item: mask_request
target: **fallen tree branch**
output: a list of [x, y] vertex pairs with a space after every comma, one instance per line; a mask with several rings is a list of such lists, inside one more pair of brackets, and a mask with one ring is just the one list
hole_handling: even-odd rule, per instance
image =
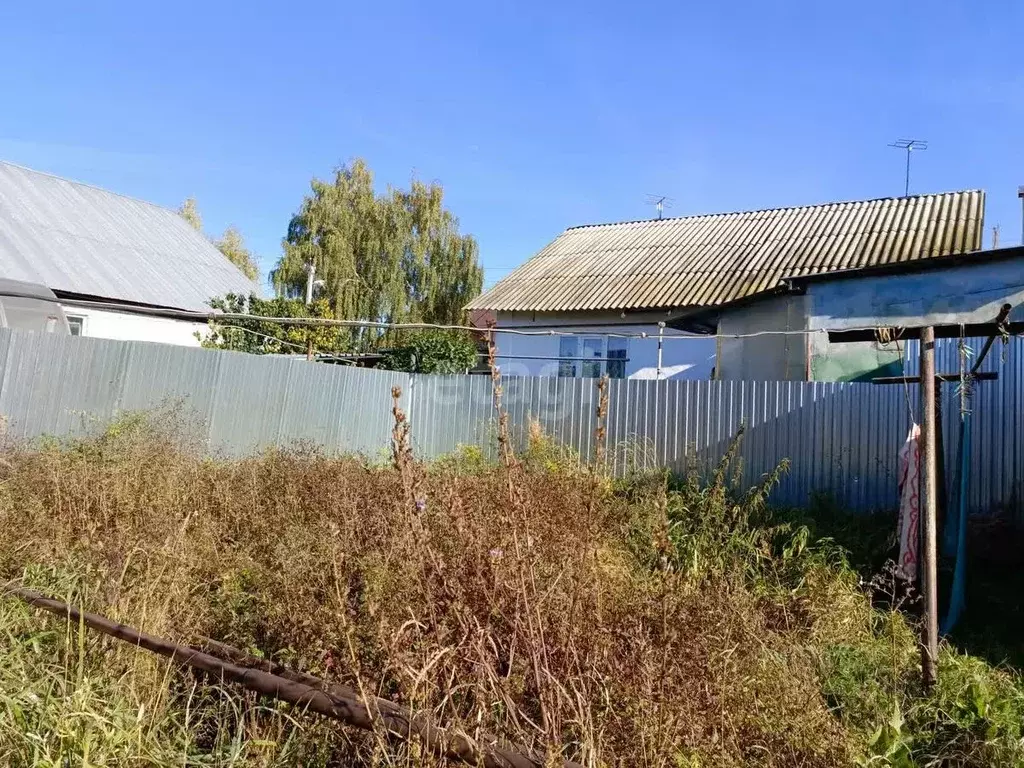
[[[26, 588], [10, 587], [5, 592], [29, 604], [102, 633], [267, 696], [290, 703], [312, 712], [367, 730], [382, 728], [388, 736], [407, 741], [415, 737], [434, 754], [487, 768], [543, 768], [545, 760], [491, 744], [479, 744], [466, 735], [448, 732], [428, 723], [397, 704], [374, 697], [368, 706], [354, 690], [337, 684], [327, 684], [318, 678], [289, 670], [272, 662], [255, 659], [234, 648], [214, 641], [210, 648], [235, 660], [229, 661], [203, 651], [147, 634], [99, 615], [82, 611], [66, 603]], [[583, 768], [578, 763], [562, 762], [563, 768]], [[268, 670], [286, 671], [288, 678]], [[253, 667], [235, 662], [257, 662]]]

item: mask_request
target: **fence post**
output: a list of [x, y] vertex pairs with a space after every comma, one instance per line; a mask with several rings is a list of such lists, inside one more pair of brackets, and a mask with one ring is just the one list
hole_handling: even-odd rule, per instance
[[936, 508], [937, 502], [936, 415], [935, 344], [934, 327], [921, 328], [920, 341], [920, 381], [922, 405], [922, 435], [921, 514], [922, 576], [924, 604], [922, 628], [922, 671], [924, 687], [929, 688], [935, 684], [937, 677], [936, 667], [938, 646], [937, 555]]

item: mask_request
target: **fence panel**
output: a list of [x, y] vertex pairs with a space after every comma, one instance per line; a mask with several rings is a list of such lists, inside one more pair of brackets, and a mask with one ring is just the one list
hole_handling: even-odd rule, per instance
[[[0, 329], [0, 412], [12, 437], [80, 436], [100, 429], [120, 413], [177, 404], [193, 417], [199, 439], [212, 452], [236, 456], [306, 440], [334, 453], [357, 453], [382, 460], [388, 453], [391, 429], [391, 390], [400, 386], [417, 456], [435, 459], [466, 445], [479, 446], [487, 456], [496, 456], [492, 384], [488, 377], [415, 375], [308, 363], [301, 359], [264, 357], [155, 344], [36, 334]], [[777, 503], [804, 504], [813, 491], [831, 492], [840, 503], [859, 510], [894, 506], [898, 451], [919, 408], [917, 387], [855, 383], [653, 380], [609, 381], [607, 435], [609, 460], [618, 474], [637, 468], [667, 467], [678, 472], [715, 465], [742, 424], [746, 432], [741, 451], [744, 484], [752, 484], [786, 458], [791, 465], [772, 497]], [[1023, 339], [1011, 339], [1005, 348], [998, 342], [983, 369], [999, 373], [999, 380], [977, 383], [970, 399], [972, 439], [970, 509], [981, 512], [1017, 504], [1024, 467]], [[526, 444], [531, 423], [587, 460], [593, 457], [598, 393], [593, 379], [502, 377], [503, 400], [509, 414], [509, 433], [516, 447]], [[946, 463], [951, 481], [958, 463], [958, 433], [962, 407], [956, 384], [944, 385], [942, 400]], [[961, 356], [956, 339], [939, 342], [937, 369], [957, 372]], [[917, 372], [917, 341], [909, 341], [905, 349], [907, 374]], [[968, 340], [977, 354], [983, 340]]]

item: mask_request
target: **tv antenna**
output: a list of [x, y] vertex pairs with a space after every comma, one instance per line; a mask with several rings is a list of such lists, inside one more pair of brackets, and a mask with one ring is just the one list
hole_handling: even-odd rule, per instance
[[673, 198], [662, 195], [647, 194], [646, 204], [654, 206], [658, 213], [657, 217], [660, 221], [663, 217], [664, 208], [668, 208], [672, 207]]
[[905, 190], [904, 196], [909, 196], [910, 160], [912, 151], [923, 151], [928, 149], [928, 142], [924, 140], [910, 139], [899, 139], [888, 146], [906, 151]]

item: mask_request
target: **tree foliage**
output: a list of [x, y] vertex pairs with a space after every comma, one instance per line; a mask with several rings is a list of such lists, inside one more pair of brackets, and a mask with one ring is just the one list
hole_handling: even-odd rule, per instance
[[409, 190], [389, 188], [382, 194], [375, 193], [372, 173], [363, 160], [338, 168], [332, 181], [312, 180], [311, 191], [289, 223], [283, 254], [271, 276], [277, 286], [299, 296], [306, 279], [305, 264], [315, 263], [317, 277], [324, 281], [324, 293], [339, 318], [397, 322], [420, 322], [454, 324], [462, 321], [464, 305], [481, 292], [483, 277], [475, 239], [459, 233], [457, 220], [444, 206], [442, 187], [436, 183], [425, 184], [414, 179]]
[[182, 203], [177, 212], [197, 231], [202, 232], [202, 219], [197, 207], [195, 198], [189, 197]]
[[321, 298], [308, 306], [301, 300], [284, 298], [262, 299], [253, 294], [248, 296], [229, 294], [209, 302], [214, 309], [230, 314], [251, 314], [254, 319], [228, 319], [210, 322], [207, 334], [200, 337], [202, 346], [246, 352], [254, 354], [297, 354], [307, 352], [311, 341], [313, 353], [337, 352], [347, 349], [350, 342], [350, 332], [347, 328], [335, 326], [305, 326], [275, 322], [256, 318], [261, 317], [284, 318], [334, 318], [329, 302]]
[[[259, 276], [259, 268], [250, 251], [246, 248], [241, 233], [234, 225], [229, 225], [219, 240], [210, 240], [225, 257], [241, 270], [249, 279], [255, 281]], [[186, 199], [178, 209], [178, 213], [198, 232], [203, 233], [202, 220], [195, 199], [191, 197]]]
[[225, 231], [222, 237], [213, 243], [228, 260], [234, 264], [251, 280], [255, 281], [259, 276], [259, 269], [251, 253], [246, 247], [240, 231], [231, 224]]
[[478, 353], [477, 344], [469, 334], [463, 332], [443, 331], [424, 331], [418, 333], [406, 344], [392, 349], [385, 353], [381, 363], [382, 367], [394, 370], [422, 373], [447, 374], [464, 373], [476, 365]]

